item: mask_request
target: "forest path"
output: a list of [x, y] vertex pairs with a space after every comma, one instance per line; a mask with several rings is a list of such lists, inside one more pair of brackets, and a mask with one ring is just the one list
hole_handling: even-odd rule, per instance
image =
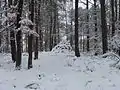
[[106, 59], [98, 57], [85, 56], [83, 55], [79, 58], [77, 58], [68, 54], [58, 54], [50, 52], [43, 52], [39, 54], [39, 59], [37, 60], [33, 60], [33, 68], [29, 70], [27, 68], [27, 63], [28, 55], [26, 54], [23, 55], [22, 65], [22, 69], [20, 71], [16, 71], [14, 68], [15, 64], [14, 64], [9, 60], [11, 59], [9, 55], [0, 55], [0, 90], [119, 90], [120, 86], [120, 71], [116, 69], [112, 68], [109, 67], [110, 64], [114, 62], [114, 61], [111, 60], [106, 58]]

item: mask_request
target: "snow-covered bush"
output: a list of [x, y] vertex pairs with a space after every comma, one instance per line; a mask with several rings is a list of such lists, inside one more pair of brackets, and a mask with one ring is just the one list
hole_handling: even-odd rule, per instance
[[116, 51], [120, 49], [120, 36], [118, 34], [114, 36], [109, 42], [109, 48], [114, 51]]
[[53, 51], [51, 52], [60, 53], [67, 53], [72, 51], [72, 48], [69, 42], [70, 41], [64, 40], [63, 40], [51, 50]]

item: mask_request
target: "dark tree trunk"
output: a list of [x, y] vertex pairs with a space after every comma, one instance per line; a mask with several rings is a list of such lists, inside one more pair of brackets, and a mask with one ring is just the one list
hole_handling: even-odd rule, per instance
[[115, 14], [114, 9], [114, 0], [111, 0], [111, 6], [112, 18], [112, 36], [114, 36], [115, 32], [115, 16], [114, 12]]
[[[29, 69], [33, 67], [32, 64], [32, 45], [33, 35], [32, 34], [28, 36], [28, 55], [29, 53], [28, 61], [28, 69]], [[30, 5], [30, 13], [31, 11], [30, 18], [33, 23], [34, 21], [34, 0], [31, 0]], [[33, 30], [33, 26], [30, 26], [30, 29]]]
[[68, 29], [68, 24], [67, 20], [68, 22], [67, 17], [68, 17], [67, 14], [67, 0], [65, 0], [65, 23], [66, 21], [65, 26], [66, 24], [65, 29], [66, 27], [65, 31], [67, 38], [67, 40], [69, 40]]
[[15, 34], [13, 30], [11, 30], [10, 33], [10, 39], [11, 49], [11, 53], [13, 62], [17, 61], [16, 60], [16, 47], [15, 38]]
[[115, 0], [115, 15], [116, 13], [115, 18], [115, 23], [117, 21], [118, 17], [118, 8], [117, 4], [118, 6], [118, 2], [119, 1]]
[[101, 8], [101, 22], [102, 36], [102, 44], [103, 50], [103, 54], [107, 52], [108, 48], [107, 35], [107, 30], [106, 17], [105, 4], [105, 0], [100, 0]]
[[52, 49], [52, 26], [53, 20], [52, 19], [52, 15], [51, 13], [50, 20], [51, 18], [50, 27], [50, 43], [49, 48], [51, 52]]
[[57, 36], [56, 34], [57, 41], [57, 45], [60, 41], [60, 31], [59, 26], [60, 22], [59, 24], [59, 19], [58, 14], [59, 16], [58, 11], [57, 9]]
[[[51, 52], [53, 45], [53, 39], [51, 38], [53, 38], [52, 34], [53, 30], [53, 15], [52, 17], [53, 13], [52, 15], [53, 10], [51, 9], [50, 20], [50, 33], [49, 38], [50, 36], [49, 41], [50, 39], [49, 48]], [[50, 5], [52, 8], [53, 4], [52, 6], [52, 0], [50, 0]]]
[[89, 11], [88, 13], [89, 7], [89, 2], [90, 1], [86, 0], [86, 5], [87, 13], [86, 17], [87, 16], [86, 20], [87, 18], [86, 22], [87, 20], [87, 27], [86, 25], [87, 31], [87, 51], [89, 51]]
[[39, 34], [40, 46], [40, 51], [43, 51], [43, 36], [42, 33], [43, 35], [42, 31], [41, 26], [40, 24]]
[[118, 18], [120, 22], [120, 0], [119, 1], [119, 18]]
[[28, 69], [32, 68], [33, 67], [32, 64], [32, 42], [33, 36], [31, 35], [29, 36], [28, 37], [28, 55], [29, 53], [28, 62]]
[[78, 31], [78, 1], [80, 0], [75, 0], [75, 56], [80, 57], [79, 46]]
[[[5, 37], [6, 41], [5, 39], [6, 44], [5, 49], [5, 53], [9, 53], [9, 33], [8, 29], [6, 29], [6, 33]], [[7, 0], [4, 0], [5, 4], [4, 8], [6, 9], [4, 10], [7, 10]], [[8, 26], [8, 21], [6, 21], [5, 26]], [[8, 14], [6, 11], [5, 13], [6, 18]]]
[[56, 19], [57, 15], [57, 6], [55, 2], [54, 7], [54, 20], [53, 33], [53, 47], [57, 45], [57, 44], [56, 35], [57, 37], [56, 32], [56, 21], [57, 17]]
[[41, 24], [41, 4], [42, 2], [40, 0], [41, 3], [39, 3], [38, 8], [38, 15], [39, 17], [38, 18], [39, 22], [38, 20], [39, 26], [39, 43], [40, 41], [39, 46], [40, 46], [39, 49], [41, 51], [43, 51], [43, 42], [42, 35], [42, 31], [41, 27], [42, 29]]
[[[15, 34], [14, 30], [11, 30], [10, 33], [10, 39], [11, 51], [12, 59], [14, 63], [16, 60], [16, 47], [15, 38]], [[8, 0], [8, 3], [9, 9], [12, 4], [13, 3], [12, 0]]]
[[[35, 30], [36, 28], [36, 33], [38, 33], [38, 13], [37, 9], [38, 11], [37, 3], [36, 1], [35, 6], [35, 21], [36, 25]], [[38, 37], [35, 37], [35, 47], [34, 58], [35, 60], [38, 59]]]
[[[118, 12], [119, 18], [118, 17], [119, 21], [120, 23], [120, 0], [119, 1], [119, 14]], [[120, 55], [120, 47], [119, 49], [119, 57]]]
[[[22, 31], [20, 29], [17, 33], [16, 37], [17, 45], [17, 54], [16, 65], [16, 69], [20, 69], [21, 68], [21, 64], [22, 52]], [[17, 19], [16, 28], [17, 30], [20, 26], [20, 23], [19, 22], [21, 19], [22, 12], [23, 4], [23, 0], [19, 0], [18, 5], [18, 10]], [[17, 0], [15, 0], [15, 1], [16, 1]]]
[[72, 6], [70, 18], [71, 19], [70, 24], [71, 22], [70, 30], [70, 34], [71, 32], [70, 37], [70, 45], [73, 46], [73, 0], [71, 0], [71, 6]]
[[70, 21], [71, 25], [70, 30], [71, 35], [70, 33], [70, 45], [73, 46], [73, 32], [72, 34], [73, 30], [73, 24], [71, 19], [71, 23]]
[[[44, 43], [44, 49], [46, 51], [48, 50], [48, 28], [47, 27], [45, 31], [44, 41], [46, 42]], [[48, 27], [48, 26], [47, 26]]]

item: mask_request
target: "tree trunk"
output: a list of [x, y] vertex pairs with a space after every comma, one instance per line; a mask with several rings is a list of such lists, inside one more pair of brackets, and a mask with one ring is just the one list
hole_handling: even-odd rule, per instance
[[79, 45], [78, 32], [78, 0], [75, 0], [75, 56], [80, 57], [79, 49]]
[[[36, 28], [36, 33], [38, 33], [38, 13], [37, 9], [38, 11], [37, 3], [36, 1], [35, 6], [35, 21], [36, 25], [35, 30]], [[34, 58], [35, 60], [38, 59], [38, 37], [35, 37], [35, 47]]]
[[[51, 8], [50, 19], [50, 29], [49, 38], [50, 36], [49, 41], [50, 39], [49, 48], [51, 52], [53, 44], [53, 39], [51, 38], [53, 38], [52, 34], [53, 30], [53, 13], [52, 15], [53, 11]], [[50, 5], [52, 8], [52, 0], [50, 0]]]
[[98, 46], [97, 43], [98, 45], [98, 41], [97, 38], [98, 40], [98, 35], [97, 22], [97, 14], [96, 10], [97, 6], [97, 0], [94, 0], [94, 18], [95, 22], [94, 20], [95, 30], [95, 35], [94, 42], [95, 46], [94, 44], [95, 55], [98, 55], [97, 50]]
[[105, 0], [100, 0], [101, 8], [101, 22], [102, 36], [102, 44], [103, 50], [103, 54], [107, 52], [108, 48], [107, 35], [107, 30], [106, 17], [105, 4]]
[[120, 20], [120, 0], [119, 1], [119, 22]]
[[[12, 61], [15, 62], [16, 60], [16, 45], [15, 38], [15, 34], [14, 30], [10, 30], [10, 41], [11, 49]], [[8, 0], [8, 3], [9, 9], [12, 4], [13, 3], [12, 0]]]
[[70, 24], [71, 22], [70, 29], [70, 34], [71, 32], [70, 37], [70, 45], [73, 46], [73, 0], [71, 0], [71, 8], [72, 6], [71, 11], [70, 20], [71, 18]]
[[68, 22], [67, 16], [68, 18], [67, 13], [67, 0], [65, 0], [65, 16], [66, 20], [65, 18], [65, 23], [66, 27], [65, 25], [66, 30], [65, 28], [66, 31], [65, 31], [67, 38], [67, 40], [69, 40], [68, 29], [68, 24], [67, 20]]
[[51, 52], [52, 48], [52, 24], [53, 22], [52, 17], [52, 13], [50, 17], [51, 21], [50, 19], [51, 23], [50, 21], [50, 36], [49, 34], [50, 38], [48, 39], [50, 39], [50, 43], [49, 48]]
[[114, 12], [115, 14], [114, 9], [114, 0], [111, 0], [111, 6], [112, 18], [112, 36], [114, 36], [115, 32], [115, 17]]
[[57, 15], [57, 6], [55, 2], [54, 5], [54, 20], [53, 33], [53, 47], [57, 45], [57, 44], [56, 35], [57, 37], [56, 32], [56, 21], [57, 17], [56, 19]]
[[118, 6], [118, 2], [119, 1], [115, 0], [115, 15], [116, 13], [115, 17], [115, 21], [117, 21], [118, 17], [118, 8], [117, 4]]
[[[32, 45], [33, 35], [32, 34], [28, 36], [28, 55], [29, 53], [28, 61], [28, 69], [29, 69], [33, 67], [32, 64]], [[34, 21], [34, 0], [31, 0], [30, 7], [30, 13], [31, 11], [30, 18], [33, 23]], [[33, 26], [31, 24], [30, 29], [33, 30]]]
[[41, 24], [42, 24], [41, 21], [41, 2], [42, 4], [41, 0], [40, 3], [38, 5], [38, 14], [39, 18], [38, 16], [39, 29], [39, 50], [42, 51], [43, 51], [43, 43], [42, 35], [42, 31], [41, 27], [42, 29]]
[[[17, 45], [17, 54], [16, 65], [16, 69], [18, 69], [18, 71], [21, 67], [21, 63], [22, 53], [22, 31], [20, 29], [17, 33], [16, 37]], [[21, 20], [22, 12], [23, 4], [23, 0], [19, 0], [18, 5], [18, 10], [17, 19], [16, 28], [17, 30], [20, 26], [20, 24], [19, 21]], [[15, 0], [15, 1], [16, 1], [17, 0]]]
[[86, 0], [86, 5], [87, 13], [86, 17], [87, 16], [86, 20], [87, 18], [86, 22], [87, 20], [87, 27], [86, 25], [87, 33], [87, 53], [89, 50], [89, 11], [88, 13], [89, 7], [89, 2], [90, 1]]
[[[119, 1], [119, 14], [118, 12], [119, 18], [118, 17], [119, 20], [119, 24], [120, 22], [120, 0]], [[120, 47], [119, 49], [119, 57], [120, 55]]]
[[[5, 42], [6, 40], [5, 52], [5, 53], [9, 53], [9, 32], [7, 28], [6, 31], [6, 36], [5, 40], [6, 38]], [[5, 10], [7, 10], [8, 5], [7, 4], [7, 0], [5, 0]], [[8, 20], [5, 24], [5, 26], [8, 26]], [[6, 11], [5, 14], [6, 18], [8, 14], [7, 13]]]

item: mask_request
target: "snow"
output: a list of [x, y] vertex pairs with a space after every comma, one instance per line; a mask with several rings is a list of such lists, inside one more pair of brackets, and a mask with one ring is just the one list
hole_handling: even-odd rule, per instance
[[70, 41], [68, 41], [65, 39], [64, 39], [52, 49], [52, 52], [57, 53], [69, 53], [70, 52], [71, 53], [72, 52], [72, 48], [69, 42]]
[[80, 58], [75, 57], [73, 53], [63, 53], [45, 52], [41, 52], [43, 53], [39, 53], [39, 59], [33, 61], [33, 68], [29, 70], [27, 70], [27, 59], [28, 55], [25, 53], [23, 54], [22, 69], [19, 71], [15, 70], [14, 68], [15, 64], [12, 63], [11, 60], [10, 54], [0, 54], [0, 90], [119, 90], [120, 86], [120, 73], [119, 69], [109, 66], [117, 61], [109, 57], [103, 58], [100, 56], [91, 56], [83, 54], [82, 53]]

